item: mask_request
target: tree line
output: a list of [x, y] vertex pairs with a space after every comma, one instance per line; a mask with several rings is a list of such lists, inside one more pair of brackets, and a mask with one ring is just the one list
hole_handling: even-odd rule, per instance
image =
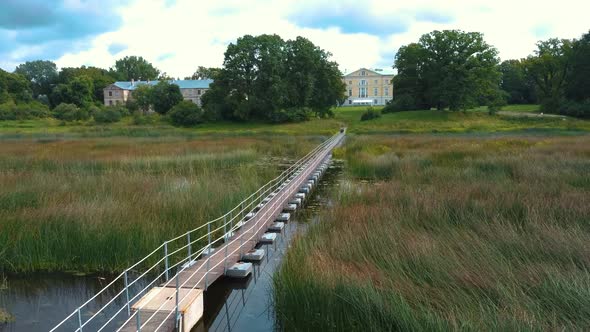
[[[204, 109], [185, 103], [181, 105], [176, 117], [177, 123], [192, 124], [208, 121], [228, 120], [233, 121], [247, 121], [254, 120], [274, 122], [301, 121], [313, 116], [330, 116], [332, 107], [342, 102], [344, 95], [344, 86], [337, 63], [329, 60], [331, 54], [321, 49], [303, 37], [285, 41], [276, 35], [246, 36], [227, 46], [223, 68], [198, 67], [196, 71], [184, 79], [215, 79], [210, 89], [203, 97]], [[169, 76], [141, 57], [131, 56], [116, 61], [113, 67], [107, 70], [95, 67], [62, 68], [59, 72], [54, 62], [40, 60], [23, 63], [12, 73], [0, 71], [0, 119], [21, 119], [50, 116], [65, 120], [85, 120], [101, 112], [98, 118], [105, 118], [103, 110], [120, 116], [112, 116], [114, 121], [128, 113], [146, 113], [149, 109], [165, 116], [182, 102], [183, 98], [177, 85], [168, 83]], [[133, 99], [126, 104], [109, 108], [104, 106], [103, 89], [116, 81], [128, 81], [133, 80], [160, 80], [155, 86], [145, 84], [139, 85], [132, 93]], [[187, 121], [180, 120], [178, 114], [186, 114]]]
[[579, 40], [551, 39], [538, 42], [536, 52], [525, 59], [500, 61], [497, 49], [486, 43], [481, 33], [456, 30], [432, 31], [422, 36], [418, 42], [402, 46], [395, 56], [394, 65], [398, 72], [393, 81], [394, 90], [392, 102], [387, 105], [383, 112], [390, 112], [436, 108], [437, 109], [463, 110], [482, 105], [488, 105], [491, 110], [498, 110], [503, 104], [541, 103], [541, 111], [581, 117], [590, 117], [590, 37], [590, 33], [584, 34]]

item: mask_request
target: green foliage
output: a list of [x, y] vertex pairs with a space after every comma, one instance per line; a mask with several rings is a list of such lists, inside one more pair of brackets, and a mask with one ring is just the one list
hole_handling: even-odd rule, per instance
[[170, 111], [174, 106], [183, 101], [183, 97], [178, 85], [165, 81], [161, 81], [152, 88], [151, 94], [151, 99], [154, 110], [156, 112], [163, 115]]
[[94, 82], [87, 76], [84, 75], [80, 76], [75, 76], [72, 80], [67, 83], [60, 83], [54, 88], [50, 98], [51, 104], [55, 106], [64, 103], [77, 105], [79, 107], [86, 107], [94, 102]]
[[92, 113], [94, 119], [96, 123], [100, 123], [104, 124], [109, 123], [115, 123], [120, 121], [123, 115], [120, 107], [107, 107]]
[[329, 61], [330, 54], [316, 46], [307, 39], [300, 37], [294, 40], [285, 41], [276, 35], [267, 35], [253, 36], [247, 35], [238, 39], [237, 43], [229, 45], [225, 54], [224, 67], [218, 74], [210, 89], [203, 97], [203, 103], [208, 118], [244, 121], [255, 119], [274, 122], [295, 121], [306, 118], [307, 108], [318, 116], [323, 117], [331, 116], [331, 107], [340, 104], [344, 98], [344, 85], [336, 63]]
[[511, 104], [532, 104], [537, 102], [534, 83], [527, 74], [526, 64], [526, 60], [506, 60], [501, 63], [499, 69], [502, 74], [501, 88], [508, 94], [507, 102]]
[[569, 67], [567, 57], [571, 49], [571, 42], [568, 40], [550, 39], [546, 41], [541, 41], [537, 43], [537, 49], [534, 56], [529, 56], [526, 62], [527, 73], [535, 83], [537, 88], [542, 111], [548, 113], [556, 113], [564, 98], [564, 90], [566, 83]]
[[366, 121], [378, 118], [382, 117], [380, 111], [375, 109], [371, 107], [369, 107], [361, 116], [360, 121]]
[[182, 101], [173, 107], [168, 114], [172, 123], [177, 126], [184, 126], [188, 127], [196, 125], [204, 122], [203, 113], [202, 109], [197, 105], [191, 101], [185, 100], [187, 101]]
[[568, 57], [568, 62], [570, 67], [566, 87], [566, 97], [579, 102], [590, 99], [590, 31], [582, 36], [582, 38], [573, 42], [571, 52]]
[[500, 83], [500, 74], [497, 69], [498, 59], [496, 49], [485, 42], [481, 33], [471, 32], [465, 32], [458, 30], [432, 31], [422, 36], [417, 44], [412, 44], [402, 47], [396, 55], [395, 64], [399, 74], [393, 80], [394, 89], [393, 100], [398, 96], [407, 95], [412, 97], [415, 105], [399, 105], [396, 109], [415, 109], [436, 107], [438, 109], [463, 110], [486, 103], [497, 97]]
[[140, 109], [138, 104], [136, 100], [132, 99], [128, 99], [125, 106], [127, 110], [131, 113], [134, 113]]
[[111, 70], [112, 75], [120, 81], [143, 80], [156, 80], [161, 72], [141, 56], [128, 56], [124, 58], [117, 60], [114, 66]]
[[558, 110], [558, 114], [575, 117], [590, 119], [590, 99], [580, 102], [573, 100], [567, 100], [562, 102], [559, 106]]
[[59, 74], [59, 83], [65, 84], [69, 84], [77, 78], [84, 77], [92, 82], [92, 102], [102, 104], [104, 101], [104, 88], [116, 81], [115, 77], [108, 71], [102, 68], [81, 66], [77, 68], [62, 68]]
[[153, 87], [147, 84], [143, 84], [136, 87], [136, 89], [132, 92], [132, 96], [135, 104], [137, 105], [138, 109], [144, 113], [148, 112], [152, 104], [153, 98]]
[[12, 101], [16, 103], [24, 102], [28, 102], [32, 101], [32, 97], [30, 88], [30, 84], [27, 79], [23, 76], [19, 74], [15, 74], [6, 72], [0, 69], [0, 103], [3, 103]]
[[37, 60], [35, 61], [29, 61], [19, 65], [15, 68], [15, 73], [23, 75], [28, 80], [31, 82], [32, 93], [34, 98], [36, 98], [40, 95], [49, 95], [52, 91], [52, 85], [56, 83], [58, 79], [57, 67], [56, 64], [50, 61]]
[[49, 110], [47, 106], [41, 103], [35, 101], [28, 103], [22, 103], [16, 104], [11, 101], [1, 104], [0, 105], [0, 120], [25, 120], [41, 118], [47, 118], [50, 114]]
[[154, 125], [159, 123], [160, 121], [160, 115], [156, 113], [151, 114], [147, 114], [135, 113], [133, 115], [132, 124], [137, 125]]
[[382, 113], [386, 114], [387, 113], [393, 113], [398, 112], [415, 110], [417, 104], [412, 94], [408, 93], [403, 93], [405, 94], [400, 94], [396, 97], [387, 103], [385, 107], [383, 108]]
[[83, 108], [79, 108], [76, 104], [61, 103], [53, 109], [53, 111], [55, 118], [66, 121], [72, 121], [87, 120], [90, 116], [88, 111]]
[[220, 68], [199, 66], [195, 72], [190, 76], [189, 77], [185, 77], [186, 80], [199, 80], [210, 79], [214, 80], [217, 76], [221, 70]]

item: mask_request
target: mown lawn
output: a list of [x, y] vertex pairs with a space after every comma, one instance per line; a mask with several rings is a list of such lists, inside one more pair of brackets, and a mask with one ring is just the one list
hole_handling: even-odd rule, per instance
[[[0, 121], [0, 138], [42, 137], [51, 136], [63, 137], [78, 136], [98, 137], [121, 136], [151, 137], [174, 136], [196, 137], [205, 135], [238, 136], [277, 135], [331, 135], [342, 126], [347, 126], [350, 133], [364, 134], [413, 133], [441, 133], [514, 132], [566, 133], [571, 132], [590, 131], [590, 121], [570, 118], [520, 117], [505, 115], [489, 116], [485, 106], [464, 112], [455, 112], [430, 110], [385, 114], [379, 119], [361, 122], [360, 117], [367, 107], [343, 107], [335, 109], [335, 118], [325, 119], [313, 119], [304, 123], [272, 124], [258, 122], [242, 123], [226, 122], [203, 124], [193, 128], [176, 128], [161, 120], [149, 125], [134, 125], [131, 118], [127, 118], [119, 123], [108, 125], [96, 125], [90, 122], [65, 124], [60, 121], [53, 119], [18, 121]], [[515, 113], [534, 113], [538, 111], [538, 105], [509, 105], [503, 110]]]
[[348, 138], [347, 144], [334, 154], [346, 161], [347, 175], [333, 195], [334, 205], [326, 208], [317, 224], [305, 235], [296, 240], [275, 280], [274, 297], [279, 323], [286, 331], [416, 331], [451, 330], [483, 331], [550, 330], [590, 330], [590, 136], [533, 136], [469, 137], [416, 135], [394, 136], [359, 136]]

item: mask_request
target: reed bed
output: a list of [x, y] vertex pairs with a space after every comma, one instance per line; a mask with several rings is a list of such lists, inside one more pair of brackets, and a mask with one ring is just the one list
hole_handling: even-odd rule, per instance
[[154, 139], [146, 138], [108, 138], [57, 140], [21, 140], [0, 142], [0, 268], [0, 272], [11, 273], [45, 271], [118, 272], [153, 250], [164, 241], [185, 232], [221, 215], [280, 172], [275, 160], [282, 160], [286, 163], [303, 154], [320, 141], [321, 137], [311, 137], [307, 139], [216, 137], [193, 139], [171, 137]]
[[590, 137], [498, 137], [494, 138], [394, 137], [378, 137], [355, 137], [335, 154], [347, 161], [347, 177], [334, 195], [335, 204], [324, 211], [319, 222], [305, 235], [296, 240], [274, 282], [274, 296], [278, 321], [287, 331], [328, 330], [346, 331], [441, 330], [590, 330], [590, 161]]

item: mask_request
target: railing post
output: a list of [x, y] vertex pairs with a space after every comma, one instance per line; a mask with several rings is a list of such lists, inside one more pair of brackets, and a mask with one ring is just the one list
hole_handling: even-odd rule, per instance
[[[224, 230], [225, 244], [224, 248], [225, 250], [224, 269], [224, 274], [227, 270], [227, 252], [228, 244], [230, 237], [230, 233], [229, 235], [226, 229], [227, 219], [227, 215], [225, 215], [224, 218]], [[230, 227], [230, 231], [231, 233], [231, 229]]]
[[176, 331], [179, 331], [179, 288], [179, 274], [177, 273], [175, 278], [176, 280], [176, 297], [175, 316]]
[[140, 308], [137, 308], [136, 323], [136, 329], [137, 331], [141, 331], [141, 325], [140, 312]]
[[130, 302], [128, 284], [128, 269], [126, 269], [124, 275], [124, 279], [126, 296], [127, 306], [128, 316], [130, 316]]
[[79, 327], [79, 331], [82, 332], [82, 324], [81, 311], [79, 307], [78, 309], [78, 315]]
[[191, 241], [190, 232], [187, 233], [188, 251], [188, 261], [189, 265], [192, 260], [192, 246]]
[[206, 224], [208, 225], [207, 230], [208, 228], [208, 253], [206, 263], [205, 282], [205, 289], [206, 291], [208, 287], [208, 283], [209, 263], [212, 252], [211, 243], [211, 225], [210, 223]]
[[169, 270], [168, 250], [168, 241], [164, 242], [164, 247], [165, 265], [165, 280], [168, 281], [169, 279], [169, 273], [168, 268]]

